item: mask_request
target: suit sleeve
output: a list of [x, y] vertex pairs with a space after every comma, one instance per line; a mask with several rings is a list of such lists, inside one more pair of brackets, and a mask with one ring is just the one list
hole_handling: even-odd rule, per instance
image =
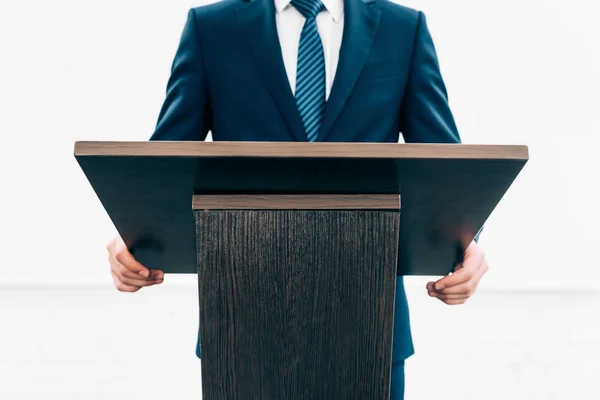
[[[406, 143], [462, 143], [453, 115], [449, 106], [447, 91], [441, 73], [438, 59], [432, 37], [427, 26], [425, 15], [419, 12], [411, 69], [401, 112], [400, 127]], [[483, 230], [482, 227], [474, 239], [477, 243]]]
[[432, 38], [427, 25], [425, 15], [419, 12], [411, 65], [400, 117], [400, 128], [406, 143], [460, 143], [460, 137], [451, 111], [448, 102], [446, 88], [441, 75], [438, 59]]
[[201, 46], [196, 18], [194, 11], [190, 10], [188, 17], [172, 67], [171, 75], [168, 83], [166, 97], [160, 113], [155, 131], [150, 140], [181, 141], [201, 141], [205, 139], [211, 127], [209, 100], [207, 93], [206, 77]]

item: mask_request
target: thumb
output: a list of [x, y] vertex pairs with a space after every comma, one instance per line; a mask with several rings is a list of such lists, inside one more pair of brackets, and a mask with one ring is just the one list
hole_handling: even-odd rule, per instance
[[147, 279], [150, 275], [150, 271], [143, 265], [135, 259], [128, 249], [122, 238], [115, 243], [115, 257], [117, 261], [123, 265], [126, 269], [135, 273]]

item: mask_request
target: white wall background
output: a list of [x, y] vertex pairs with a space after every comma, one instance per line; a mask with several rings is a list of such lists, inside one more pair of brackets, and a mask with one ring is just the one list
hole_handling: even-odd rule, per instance
[[[152, 132], [162, 102], [172, 60], [188, 10], [203, 1], [111, 0], [0, 0], [0, 399], [41, 398], [43, 393], [72, 395], [76, 398], [128, 398], [138, 392], [164, 399], [177, 382], [182, 398], [193, 398], [200, 388], [185, 377], [197, 376], [197, 362], [191, 353], [196, 322], [194, 277], [167, 277], [165, 285], [130, 298], [112, 292], [104, 247], [115, 231], [71, 154], [75, 140], [146, 140]], [[541, 399], [600, 398], [600, 390], [592, 378], [600, 352], [599, 306], [600, 292], [600, 260], [598, 256], [600, 107], [600, 0], [417, 1], [407, 0], [402, 3], [425, 11], [436, 43], [451, 103], [465, 143], [529, 144], [532, 159], [487, 224], [482, 242], [492, 268], [480, 287], [481, 294], [466, 307], [451, 309], [432, 303], [422, 288], [425, 279], [408, 280], [418, 353], [409, 372], [411, 398], [506, 398]], [[427, 371], [435, 371], [430, 382]]]

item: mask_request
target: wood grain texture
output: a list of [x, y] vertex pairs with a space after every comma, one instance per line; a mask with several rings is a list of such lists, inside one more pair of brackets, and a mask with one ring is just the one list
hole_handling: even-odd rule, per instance
[[207, 400], [220, 399], [387, 399], [389, 394], [399, 219], [399, 212], [375, 211], [266, 211], [195, 211], [197, 232], [199, 297], [201, 333], [203, 398]]
[[75, 147], [75, 156], [153, 156], [190, 157], [269, 157], [284, 158], [288, 157], [299, 158], [367, 158], [389, 159], [404, 158], [419, 158], [432, 159], [439, 158], [462, 159], [515, 159], [520, 160], [528, 158], [528, 150], [527, 146], [501, 145], [463, 145], [441, 144], [404, 144], [382, 143], [328, 143], [324, 142], [314, 143], [292, 142], [76, 142]]
[[363, 209], [374, 210], [400, 210], [400, 199], [398, 195], [261, 195], [194, 195], [192, 202], [192, 210], [262, 210], [266, 209], [277, 210], [359, 210]]

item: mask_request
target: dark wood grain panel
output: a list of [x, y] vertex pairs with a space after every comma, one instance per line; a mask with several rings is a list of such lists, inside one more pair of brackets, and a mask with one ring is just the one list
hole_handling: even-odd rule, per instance
[[389, 395], [394, 303], [398, 241], [399, 213], [382, 211], [199, 211], [195, 213], [197, 222], [198, 272], [201, 330], [203, 399], [221, 399], [386, 399]]
[[348, 158], [352, 159], [369, 158], [387, 159], [408, 158], [416, 158], [433, 159], [437, 158], [458, 159], [507, 159], [520, 160], [528, 158], [528, 148], [524, 146], [500, 145], [460, 145], [438, 144], [401, 144], [379, 143], [331, 143], [323, 142], [315, 143], [293, 142], [76, 142], [75, 147], [75, 156], [158, 156], [181, 157], [234, 157], [285, 158], [289, 157], [298, 158]]
[[308, 195], [193, 195], [192, 206], [193, 210], [262, 210], [266, 209], [277, 210], [289, 209], [294, 210], [358, 210], [362, 209], [379, 210], [400, 210], [400, 200], [399, 195]]

